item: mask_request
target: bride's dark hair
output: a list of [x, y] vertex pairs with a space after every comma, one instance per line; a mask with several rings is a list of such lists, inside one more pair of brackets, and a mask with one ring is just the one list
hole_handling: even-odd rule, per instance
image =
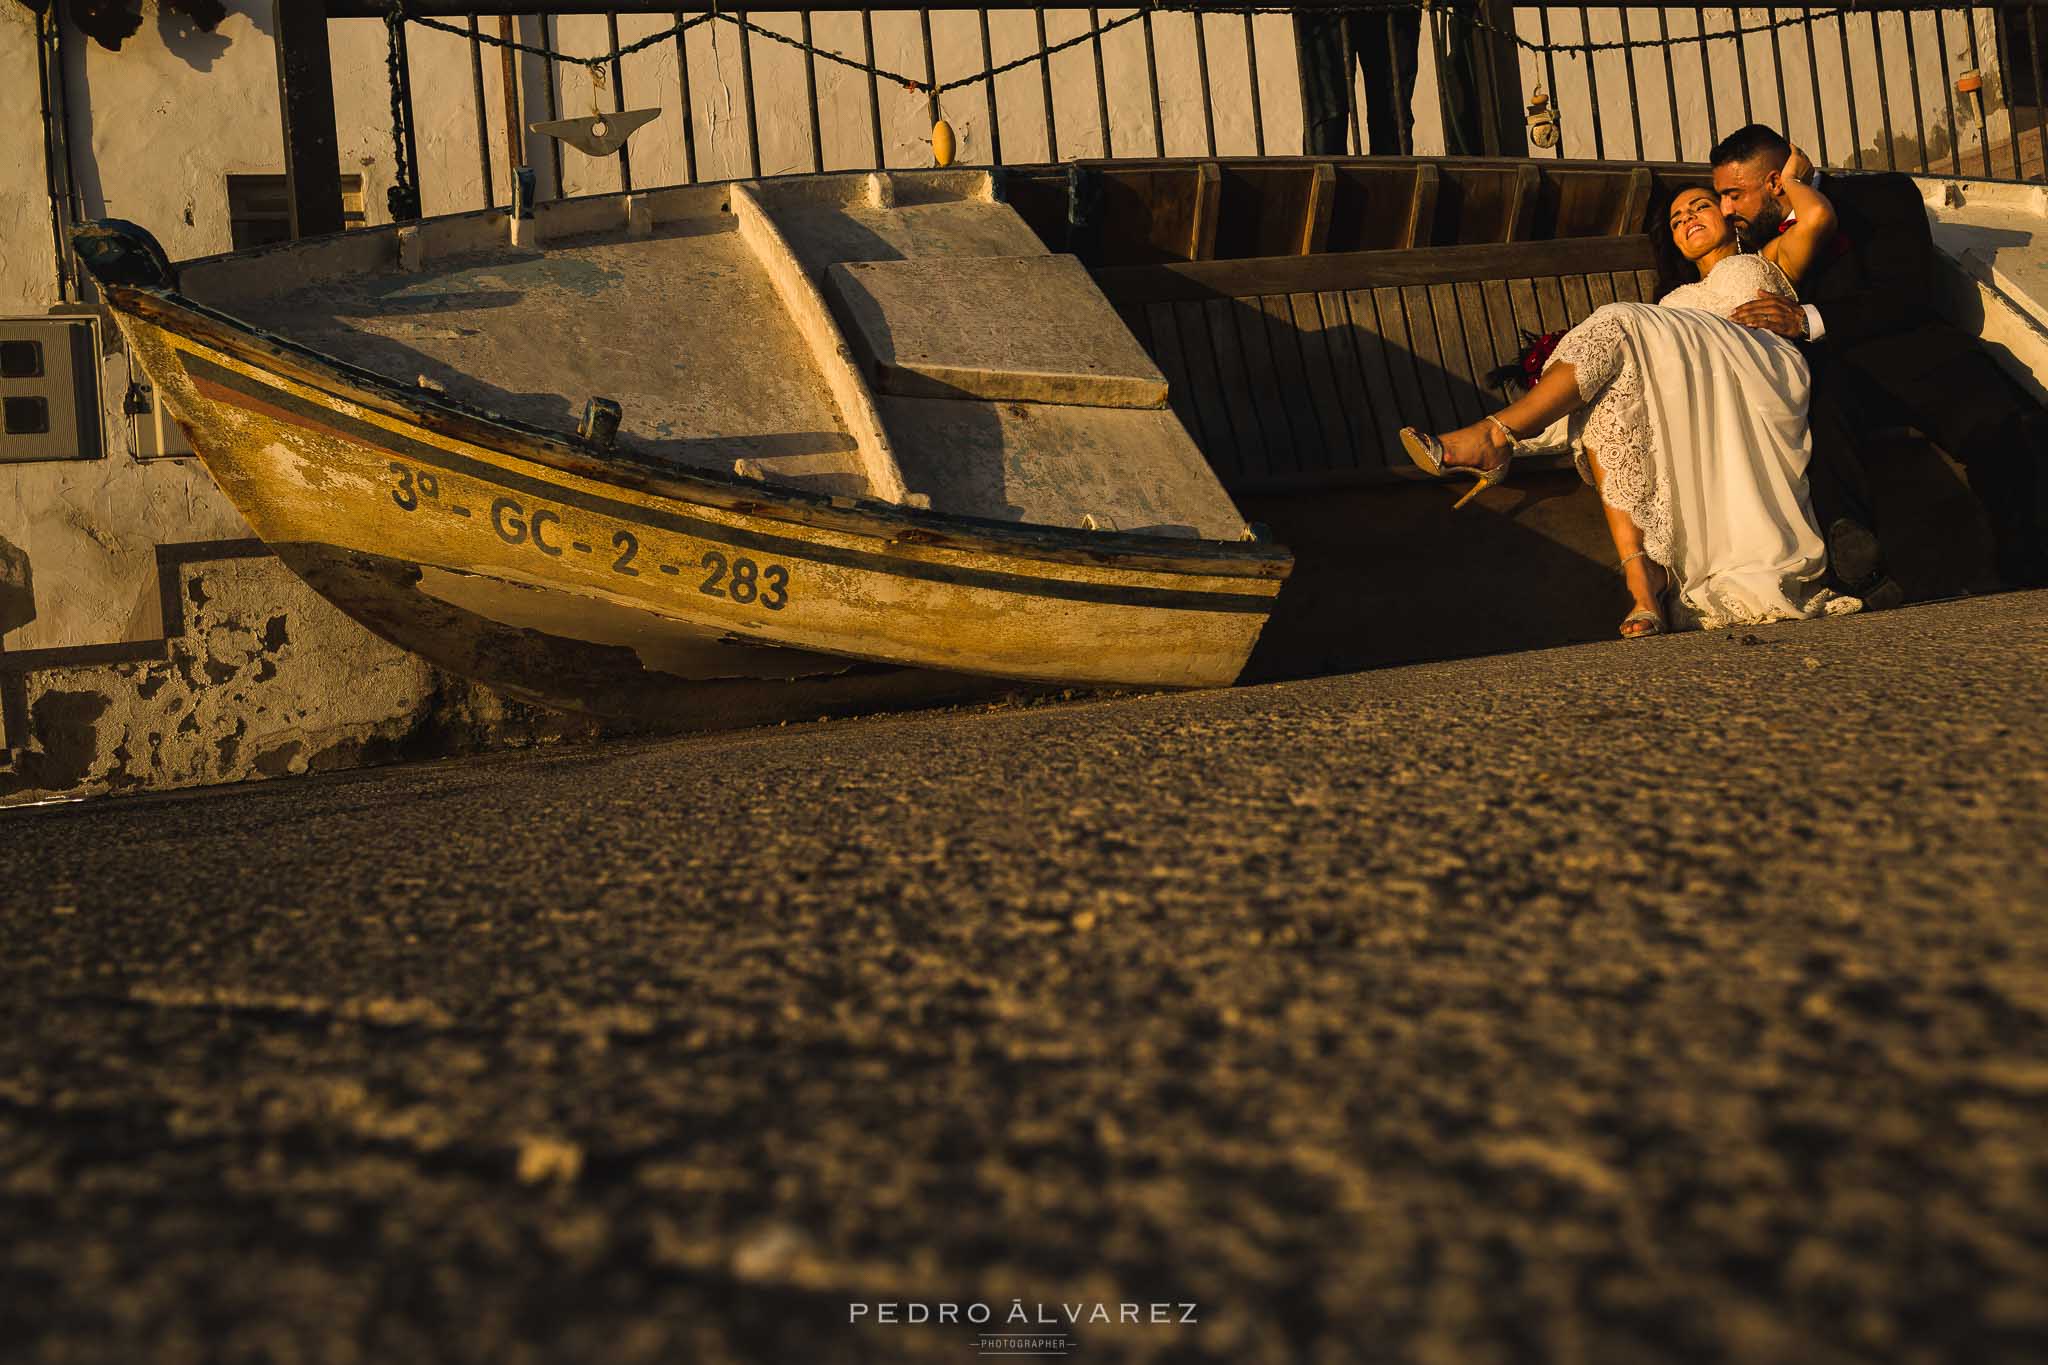
[[1693, 182], [1678, 185], [1660, 199], [1658, 209], [1650, 220], [1658, 277], [1658, 298], [1682, 285], [1696, 283], [1702, 278], [1693, 263], [1687, 260], [1679, 249], [1670, 229], [1670, 212], [1678, 197], [1698, 190], [1719, 198], [1712, 184]]

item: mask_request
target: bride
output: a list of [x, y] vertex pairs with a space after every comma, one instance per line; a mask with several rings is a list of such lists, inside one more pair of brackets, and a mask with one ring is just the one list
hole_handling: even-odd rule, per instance
[[1634, 607], [1620, 627], [1627, 639], [1656, 635], [1681, 622], [1709, 628], [1855, 611], [1861, 603], [1824, 589], [1825, 545], [1814, 524], [1805, 474], [1811, 450], [1807, 414], [1810, 378], [1807, 360], [1791, 340], [1729, 320], [1736, 308], [1766, 292], [1796, 299], [1795, 283], [1833, 240], [1835, 214], [1825, 197], [1802, 181], [1811, 164], [1796, 151], [1768, 185], [1791, 223], [1760, 254], [1745, 254], [1712, 189], [1687, 188], [1673, 198], [1668, 219], [1672, 242], [1701, 278], [1666, 295], [1658, 304], [1618, 303], [1601, 306], [1563, 338], [1530, 391], [1496, 415], [1449, 433], [1400, 432], [1410, 459], [1431, 475], [1460, 474], [1477, 480], [1467, 496], [1505, 480], [1515, 447], [1566, 416], [1579, 471], [1598, 489]]

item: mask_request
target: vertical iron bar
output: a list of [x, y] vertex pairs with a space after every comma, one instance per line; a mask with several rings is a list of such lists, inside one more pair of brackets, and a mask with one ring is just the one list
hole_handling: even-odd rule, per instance
[[[560, 114], [557, 86], [558, 77], [555, 58], [551, 55], [544, 58], [545, 77], [546, 109], [549, 120], [557, 120]], [[554, 178], [554, 194], [557, 199], [566, 197], [561, 139], [550, 137], [548, 141], [551, 153]], [[544, 13], [540, 17], [541, 46], [550, 54], [555, 51], [554, 16]]]
[[1265, 146], [1252, 9], [1247, 8], [1243, 13], [1247, 59], [1249, 89], [1256, 155], [1265, 156]]
[[[336, 170], [339, 160], [328, 14], [323, 3], [308, 1], [278, 8], [274, 34], [290, 231], [294, 238], [340, 232], [344, 226], [344, 210]], [[52, 199], [54, 247], [60, 301], [74, 298], [70, 239], [65, 227], [69, 162], [62, 119], [52, 118], [51, 109], [63, 109], [63, 71], [60, 51], [62, 14], [51, 7], [37, 13], [35, 21], [44, 121], [44, 149]]]
[[1928, 168], [1928, 152], [1916, 49], [1913, 32], [1913, 11], [1907, 10], [1902, 13], [1908, 64], [1908, 71], [1914, 110], [1916, 135], [1920, 152], [1920, 168], [1924, 173]]
[[1449, 105], [1446, 56], [1445, 50], [1446, 40], [1442, 9], [1432, 5], [1429, 10], [1433, 61], [1440, 115], [1440, 129], [1443, 141], [1443, 156], [1452, 154], [1452, 131], [1453, 121]]
[[1852, 144], [1852, 154], [1854, 169], [1864, 170], [1860, 131], [1860, 121], [1857, 105], [1857, 94], [1853, 77], [1847, 31], [1846, 12], [1838, 11], [1836, 15]]
[[804, 49], [805, 70], [807, 97], [808, 127], [811, 151], [811, 168], [814, 173], [823, 170], [822, 141], [817, 84], [817, 70], [813, 39], [813, 21], [811, 11], [805, 10], [800, 13], [800, 34]]
[[[991, 150], [990, 164], [1003, 165], [996, 83], [993, 75], [985, 75], [983, 81], [986, 116], [988, 120]], [[985, 73], [993, 71], [992, 43], [989, 16], [987, 8], [978, 9], [979, 31]]]
[[1937, 9], [1934, 13], [1936, 25], [1936, 51], [1939, 56], [1947, 126], [1950, 139], [1949, 150], [1951, 174], [1962, 176], [1960, 147], [1955, 112], [1955, 94], [1952, 67], [1946, 47], [1945, 11]]
[[1624, 63], [1628, 86], [1630, 111], [1636, 160], [1647, 160], [1643, 137], [1637, 76], [1626, 5], [1617, 8], [1622, 43], [1621, 56]]
[[1677, 102], [1675, 80], [1675, 57], [1665, 9], [1660, 7], [1657, 11], [1661, 47], [1659, 51], [1666, 70], [1668, 109], [1672, 135], [1672, 155], [1675, 160], [1684, 160], [1683, 137], [1676, 107]]
[[[521, 114], [521, 87], [519, 54], [509, 45], [500, 47], [503, 106], [508, 163], [508, 200], [512, 197], [519, 169], [527, 165], [525, 136]], [[499, 18], [498, 37], [508, 45], [513, 39], [514, 18], [506, 15]]]
[[469, 30], [469, 43], [473, 80], [473, 101], [476, 118], [482, 207], [491, 207], [495, 202], [489, 131], [480, 36], [480, 19], [475, 13], [468, 16]]
[[2038, 4], [2029, 4], [2028, 9], [2028, 60], [2034, 71], [2034, 136], [2040, 143], [2036, 149], [2042, 153], [2042, 178], [2048, 181], [2048, 111], [2044, 111], [2044, 106], [2048, 106], [2048, 96], [2042, 95], [2042, 35], [2034, 20], [2034, 10], [2038, 10]]
[[2004, 92], [2009, 132], [2009, 152], [2012, 163], [2014, 181], [2025, 179], [2020, 163], [2021, 137], [2011, 98], [2012, 84], [2010, 60], [2010, 45], [2007, 38], [2005, 11], [1994, 7], [1991, 11], [1993, 27], [1994, 53]]
[[[1397, 98], [1401, 89], [1400, 72], [1401, 50], [1392, 9], [1386, 12], [1385, 21], [1388, 35], [1387, 48], [1389, 55], [1389, 89]], [[1413, 156], [1412, 98], [1405, 108], [1396, 97], [1390, 104], [1394, 112], [1394, 121], [1402, 156]], [[1419, 35], [1418, 31], [1418, 50], [1416, 54], [1417, 76], [1419, 81]]]
[[1700, 54], [1710, 147], [1719, 143], [1717, 115], [1712, 73], [1712, 59], [1704, 7], [1695, 6], [1696, 32], [1699, 36]]
[[[1349, 120], [1349, 145], [1352, 155], [1363, 155], [1364, 145], [1359, 118], [1355, 68], [1356, 54], [1352, 39], [1352, 14], [1339, 14], [1333, 18], [1338, 25], [1344, 76], [1343, 88]], [[1304, 92], [1304, 108], [1306, 111], [1306, 96]], [[1302, 82], [1305, 92], [1306, 82]], [[1306, 113], [1304, 127], [1306, 132]]]
[[[1990, 155], [1989, 129], [1981, 85], [1982, 77], [1981, 53], [1974, 22], [1974, 6], [1965, 5], [1963, 13], [1969, 44], [1970, 68], [1978, 74], [1980, 87], [1973, 100], [1973, 105], [1979, 113], [1980, 153], [1984, 167], [1985, 179], [1995, 178]], [[1998, 12], [1993, 10], [1995, 35]]]
[[1094, 31], [1091, 40], [1099, 121], [1102, 137], [1103, 157], [1109, 158], [1114, 156], [1109, 107], [1107, 97], [1099, 11], [1091, 7], [1088, 11], [1089, 24]]
[[[1044, 7], [1034, 9], [1037, 36], [1040, 49], [1041, 87], [1048, 160], [1057, 163], [1060, 159], [1056, 133], [1055, 104], [1050, 73], [1050, 60]], [[1207, 107], [1207, 72], [1204, 66], [1205, 112]]]
[[744, 123], [748, 147], [750, 176], [757, 179], [762, 177], [753, 71], [747, 13], [741, 9], [735, 13], [738, 21], [743, 93]]
[[[1468, 28], [1465, 37], [1468, 50], [1480, 75], [1479, 88], [1473, 93], [1481, 105], [1481, 145], [1486, 155], [1497, 156], [1507, 152], [1502, 136], [1503, 109], [1499, 76], [1499, 55], [1497, 47], [1489, 38], [1481, 38], [1486, 31], [1480, 24], [1486, 20], [1487, 10], [1483, 8], [1474, 15], [1454, 10], [1446, 22], [1462, 18]], [[1526, 139], [1521, 148], [1526, 151]]]
[[1745, 125], [1754, 123], [1750, 75], [1744, 52], [1745, 45], [1739, 9], [1729, 8], [1730, 20], [1736, 52], [1737, 69], [1741, 74], [1743, 121]]
[[1551, 111], [1560, 118], [1557, 126], [1558, 140], [1552, 156], [1561, 159], [1565, 155], [1563, 127], [1560, 108], [1560, 93], [1558, 88], [1549, 20], [1549, 7], [1545, 6], [1538, 9], [1548, 97]]
[[919, 9], [920, 34], [927, 99], [927, 119], [934, 127], [941, 117], [939, 105], [935, 67], [935, 56], [931, 22], [931, 13], [929, 9]]
[[1578, 9], [1585, 58], [1588, 87], [1588, 102], [1591, 107], [1596, 160], [1605, 160], [1604, 130], [1597, 84], [1596, 58], [1591, 41], [1590, 14], [1586, 6], [1580, 5]]
[[[625, 105], [617, 12], [607, 12], [607, 21], [614, 113], [623, 113]], [[621, 190], [630, 192], [633, 188], [629, 147], [622, 143], [618, 152]]]
[[1144, 39], [1148, 85], [1151, 103], [1155, 156], [1164, 157], [1163, 118], [1155, 45], [1155, 35], [1152, 10], [1147, 7], [1141, 21]]
[[[1827, 166], [1827, 144], [1824, 114], [1820, 91], [1820, 80], [1812, 12], [1806, 11], [1802, 23], [1809, 59], [1812, 104], [1816, 124], [1815, 153], [1812, 159], [1816, 166]], [[1853, 102], [1853, 94], [1849, 74], [1844, 71], [1844, 96]]]
[[1875, 69], [1877, 73], [1885, 158], [1888, 170], [1897, 172], [1894, 130], [1889, 105], [1888, 85], [1881, 29], [1881, 14], [1871, 14], [1871, 27]]
[[[674, 37], [678, 65], [680, 110], [683, 150], [685, 159], [686, 181], [694, 184], [697, 180], [696, 153], [686, 34], [679, 30]], [[677, 10], [674, 15], [679, 26], [685, 22], [684, 12]]]
[[1789, 117], [1789, 108], [1784, 76], [1784, 65], [1780, 40], [1780, 32], [1777, 22], [1778, 12], [1774, 7], [1765, 11], [1772, 56], [1773, 70], [1779, 105], [1779, 119], [1778, 126], [1783, 136], [1790, 140], [1792, 132]]
[[883, 169], [885, 160], [879, 108], [878, 77], [875, 67], [874, 43], [871, 10], [863, 8], [860, 12], [863, 44], [863, 62], [868, 71], [868, 101], [874, 170]]

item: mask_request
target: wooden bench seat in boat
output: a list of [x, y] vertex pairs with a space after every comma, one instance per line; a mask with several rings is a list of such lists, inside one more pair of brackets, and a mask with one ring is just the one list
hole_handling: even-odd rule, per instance
[[1607, 301], [1653, 301], [1657, 283], [1652, 238], [1635, 236], [1176, 263], [1099, 269], [1095, 279], [1169, 379], [1170, 402], [1228, 488], [1236, 492], [1389, 480], [1415, 476], [1395, 434], [1405, 424], [1439, 431], [1476, 420], [1513, 397], [1486, 376], [1521, 356], [1523, 335], [1570, 327]]

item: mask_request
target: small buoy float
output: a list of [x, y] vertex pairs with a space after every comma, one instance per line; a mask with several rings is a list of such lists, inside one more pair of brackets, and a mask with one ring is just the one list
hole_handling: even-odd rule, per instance
[[942, 117], [933, 124], [932, 147], [935, 165], [939, 167], [949, 166], [953, 162], [956, 151], [956, 139], [951, 125]]
[[1526, 109], [1529, 140], [1534, 147], [1549, 148], [1557, 145], [1560, 137], [1560, 128], [1557, 110], [1550, 105], [1549, 96], [1539, 86]]

